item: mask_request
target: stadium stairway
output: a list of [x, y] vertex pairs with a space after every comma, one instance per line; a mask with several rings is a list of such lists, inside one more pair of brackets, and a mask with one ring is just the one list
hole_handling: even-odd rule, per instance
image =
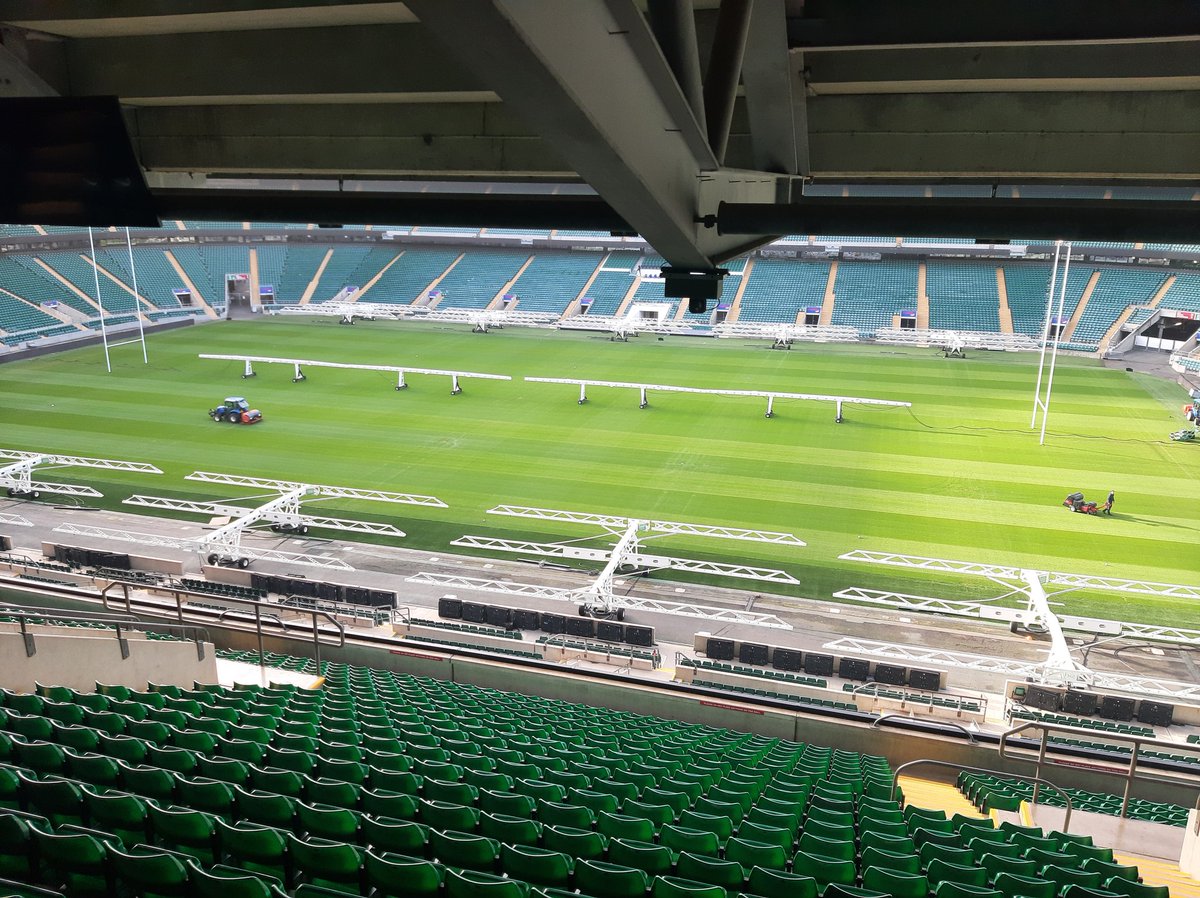
[[1089, 278], [1078, 303], [1067, 325], [1063, 329], [1061, 338], [1062, 342], [1070, 342], [1073, 334], [1083, 314], [1089, 300], [1100, 278], [1100, 270], [1093, 270]]
[[985, 820], [986, 815], [981, 814], [962, 794], [953, 783], [946, 783], [902, 775], [899, 779], [900, 789], [904, 796], [905, 803], [928, 809], [945, 811], [948, 818], [956, 814]]
[[1008, 334], [1014, 333], [1013, 326], [1012, 312], [1008, 302], [1006, 282], [1002, 266], [997, 266], [995, 272], [999, 305], [998, 309], [1001, 333]]
[[1200, 898], [1200, 883], [1181, 871], [1177, 864], [1157, 859], [1114, 852], [1114, 860], [1118, 863], [1128, 865], [1136, 865], [1144, 883], [1153, 886], [1168, 886], [1172, 898]]

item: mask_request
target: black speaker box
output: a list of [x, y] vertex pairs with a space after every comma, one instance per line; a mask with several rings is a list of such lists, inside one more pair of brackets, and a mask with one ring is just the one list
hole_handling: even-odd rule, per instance
[[463, 604], [462, 600], [452, 597], [441, 597], [438, 601], [438, 614], [440, 618], [455, 619], [461, 619], [463, 612]]
[[1137, 718], [1140, 722], [1155, 726], [1170, 726], [1173, 722], [1174, 705], [1169, 704], [1143, 700], [1139, 705], [1137, 712]]
[[838, 676], [845, 679], [854, 680], [865, 681], [869, 675], [870, 665], [868, 661], [861, 659], [845, 657], [840, 659], [838, 666]]
[[474, 623], [486, 623], [488, 607], [482, 604], [467, 602], [462, 602], [462, 620]]
[[566, 633], [572, 635], [590, 638], [594, 637], [595, 633], [595, 620], [588, 617], [570, 617], [565, 619]]
[[876, 682], [885, 684], [901, 686], [905, 685], [907, 678], [907, 669], [899, 666], [886, 664], [876, 664], [874, 675]]
[[796, 650], [779, 648], [775, 648], [772, 654], [772, 665], [775, 669], [787, 671], [800, 671], [802, 668], [802, 653]]
[[397, 595], [394, 591], [385, 591], [371, 590], [370, 597], [370, 604], [377, 607], [388, 607], [392, 608], [396, 607]]
[[714, 660], [732, 660], [734, 657], [734, 643], [732, 640], [716, 639], [710, 637], [707, 641], [706, 654], [709, 659]]
[[908, 685], [913, 688], [931, 691], [937, 691], [940, 689], [941, 677], [939, 672], [935, 671], [916, 669], [909, 669], [908, 676]]
[[742, 642], [739, 648], [739, 659], [742, 663], [757, 665], [766, 665], [768, 661], [769, 650], [767, 645]]
[[1131, 698], [1112, 696], [1103, 696], [1100, 703], [1099, 716], [1107, 719], [1125, 721], [1131, 720], [1134, 716], [1135, 700]]
[[1075, 690], [1068, 690], [1062, 697], [1062, 708], [1066, 713], [1088, 716], [1095, 715], [1097, 704], [1097, 698], [1096, 694]]
[[511, 623], [512, 615], [510, 609], [497, 606], [489, 606], [487, 609], [487, 623], [493, 626], [502, 627], [506, 627]]
[[543, 612], [540, 615], [540, 629], [544, 632], [552, 634], [559, 634], [565, 632], [565, 625], [566, 619], [563, 615]]
[[320, 581], [317, 585], [317, 598], [324, 601], [335, 602], [339, 600], [340, 590], [338, 585]]
[[0, 551], [11, 551], [13, 543], [10, 537], [0, 535]]
[[602, 640], [616, 642], [623, 642], [625, 638], [625, 625], [611, 621], [598, 621], [596, 628], [596, 637]]
[[826, 655], [808, 652], [804, 654], [804, 659], [803, 668], [805, 673], [816, 676], [832, 676], [834, 668], [834, 659], [832, 655]]
[[256, 589], [265, 589], [269, 590], [270, 583], [273, 578], [267, 575], [256, 573], [251, 573], [251, 586]]
[[516, 629], [523, 630], [536, 630], [540, 629], [540, 614], [536, 611], [520, 609], [513, 610], [513, 625]]
[[1061, 709], [1061, 694], [1057, 691], [1036, 686], [1029, 686], [1025, 698], [1025, 705], [1047, 711], [1057, 711]]
[[347, 603], [357, 605], [367, 605], [371, 604], [371, 591], [366, 588], [351, 586], [342, 586], [342, 600]]
[[625, 625], [625, 641], [629, 644], [639, 646], [650, 647], [655, 644], [655, 632], [653, 627], [640, 626], [636, 625]]

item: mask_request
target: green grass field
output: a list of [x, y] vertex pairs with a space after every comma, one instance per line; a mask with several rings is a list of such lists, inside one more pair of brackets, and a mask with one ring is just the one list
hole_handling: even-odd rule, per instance
[[[966, 578], [933, 581], [901, 570], [837, 561], [843, 551], [867, 549], [1200, 585], [1200, 446], [1169, 442], [1187, 394], [1173, 384], [1067, 357], [1059, 362], [1046, 447], [1029, 428], [1036, 356], [974, 352], [967, 360], [947, 360], [930, 349], [799, 345], [791, 352], [768, 351], [765, 343], [642, 337], [624, 345], [600, 336], [511, 329], [480, 335], [455, 328], [377, 322], [342, 328], [330, 320], [261, 320], [180, 329], [150, 337], [148, 367], [134, 345], [113, 349], [114, 371], [106, 375], [99, 346], [0, 366], [1, 447], [156, 462], [165, 477], [56, 472], [52, 479], [94, 483], [114, 506], [131, 492], [204, 498], [237, 494], [181, 479], [195, 469], [436, 495], [448, 510], [363, 504], [340, 511], [393, 519], [410, 534], [402, 544], [441, 551], [462, 533], [548, 539], [585, 536], [588, 529], [487, 516], [486, 509], [504, 503], [789, 531], [809, 543], [803, 549], [709, 540], [663, 542], [664, 551], [785, 567], [802, 581], [794, 594], [821, 598], [847, 586], [886, 588], [950, 598], [996, 594], [993, 585]], [[636, 392], [593, 388], [586, 406], [576, 405], [576, 387], [523, 383], [521, 376], [577, 377], [712, 387], [840, 394], [912, 401], [911, 410], [848, 406], [840, 426], [829, 403], [779, 402], [769, 421], [759, 400], [651, 393], [649, 409], [638, 410]], [[393, 374], [312, 369], [306, 383], [292, 384], [290, 367], [260, 365], [258, 378], [243, 381], [239, 363], [197, 360], [198, 352], [269, 355], [361, 363], [451, 368], [513, 375], [514, 382], [464, 381], [464, 394], [450, 397], [448, 379], [410, 376], [410, 390], [396, 392]], [[1200, 608], [1193, 603], [1077, 593], [1067, 600], [1074, 613], [1200, 627]], [[254, 428], [214, 424], [205, 412], [225, 396], [243, 393], [266, 417]], [[1076, 488], [1100, 501], [1111, 487], [1118, 494], [1114, 518], [1073, 515], [1059, 505]]]

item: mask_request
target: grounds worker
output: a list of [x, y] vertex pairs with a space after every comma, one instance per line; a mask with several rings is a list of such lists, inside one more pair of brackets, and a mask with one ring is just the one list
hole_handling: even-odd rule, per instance
[[1103, 510], [1105, 514], [1111, 515], [1111, 510], [1115, 500], [1115, 491], [1110, 490]]

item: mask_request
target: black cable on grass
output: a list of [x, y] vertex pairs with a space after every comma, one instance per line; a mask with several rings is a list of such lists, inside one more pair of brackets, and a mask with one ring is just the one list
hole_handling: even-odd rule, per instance
[[[1051, 436], [1069, 437], [1077, 439], [1094, 440], [1112, 443], [1127, 443], [1139, 445], [1167, 445], [1170, 440], [1127, 438], [1121, 438], [1097, 434], [1061, 432], [1048, 430], [1046, 435]], [[937, 432], [943, 432], [951, 430], [979, 431], [1009, 434], [1029, 432], [1022, 428], [1003, 428], [988, 426], [954, 425], [943, 427], [936, 427], [921, 420], [909, 406], [908, 412], [916, 423], [925, 428]]]

